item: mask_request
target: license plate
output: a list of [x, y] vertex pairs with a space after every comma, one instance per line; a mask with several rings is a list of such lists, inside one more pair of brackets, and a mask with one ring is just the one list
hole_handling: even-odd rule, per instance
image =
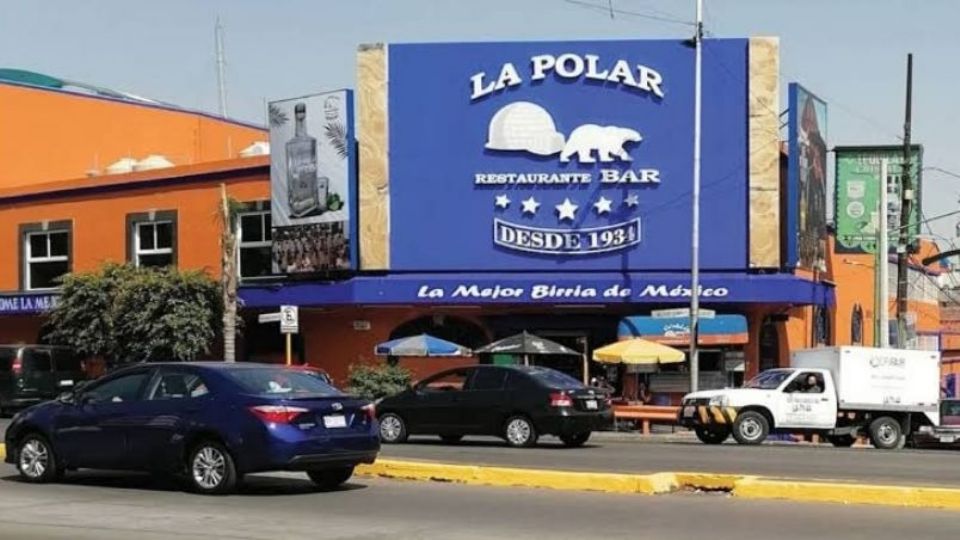
[[324, 416], [323, 419], [324, 426], [327, 428], [342, 428], [346, 427], [346, 420], [345, 416], [341, 415], [333, 415], [329, 416]]
[[594, 410], [598, 409], [598, 404], [596, 400], [586, 400], [585, 403], [586, 409], [590, 410]]
[[940, 442], [945, 443], [954, 443], [956, 440], [956, 436], [943, 436], [940, 438]]
[[69, 379], [65, 380], [60, 380], [59, 383], [60, 386], [72, 386], [74, 385], [74, 381]]
[[683, 410], [683, 416], [686, 417], [693, 417], [695, 414], [696, 408], [693, 406], [685, 406]]

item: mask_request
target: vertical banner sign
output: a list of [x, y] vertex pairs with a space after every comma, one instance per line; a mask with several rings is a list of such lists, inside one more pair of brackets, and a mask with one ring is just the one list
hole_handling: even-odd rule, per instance
[[827, 104], [798, 84], [792, 82], [789, 86], [789, 145], [788, 168], [787, 265], [810, 269], [825, 269], [827, 244], [826, 209], [827, 175]]
[[[837, 253], [876, 253], [878, 242], [880, 189], [884, 186], [880, 179], [880, 164], [883, 159], [888, 159], [888, 178], [886, 184], [888, 191], [888, 219], [890, 252], [895, 252], [901, 225], [900, 204], [901, 173], [903, 166], [902, 146], [876, 146], [872, 147], [836, 147], [835, 152], [836, 164], [835, 201]], [[915, 237], [920, 231], [922, 147], [914, 144], [911, 148], [911, 171], [916, 197], [910, 222], [910, 234]]]
[[271, 151], [271, 207], [273, 230], [273, 269], [275, 273], [288, 274], [339, 271], [356, 268], [356, 224], [353, 218], [355, 175], [352, 92], [348, 89], [273, 102], [268, 105]]

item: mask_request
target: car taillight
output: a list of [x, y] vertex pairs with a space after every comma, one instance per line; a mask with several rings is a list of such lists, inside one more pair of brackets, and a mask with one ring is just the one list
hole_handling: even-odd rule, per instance
[[15, 358], [12, 363], [11, 368], [13, 375], [21, 375], [23, 370], [22, 359], [18, 358]]
[[556, 392], [550, 394], [550, 406], [555, 407], [569, 407], [573, 405], [573, 399], [564, 392]]
[[376, 417], [376, 411], [375, 404], [371, 403], [362, 407], [361, 409], [365, 415], [367, 420], [372, 422]]
[[308, 412], [308, 409], [281, 405], [262, 405], [250, 407], [249, 410], [256, 416], [265, 422], [278, 424], [289, 423], [295, 418], [303, 413]]

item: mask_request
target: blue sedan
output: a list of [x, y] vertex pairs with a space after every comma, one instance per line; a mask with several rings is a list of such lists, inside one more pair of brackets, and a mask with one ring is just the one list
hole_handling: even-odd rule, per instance
[[23, 481], [38, 483], [59, 480], [65, 471], [80, 468], [145, 471], [183, 474], [195, 492], [213, 494], [231, 492], [244, 474], [276, 470], [303, 471], [322, 488], [331, 489], [349, 480], [357, 464], [375, 462], [380, 445], [373, 405], [344, 394], [318, 378], [296, 370], [271, 365], [205, 362], [197, 363], [141, 364], [116, 371], [59, 399], [26, 409], [16, 416], [6, 432], [7, 462], [15, 464]]

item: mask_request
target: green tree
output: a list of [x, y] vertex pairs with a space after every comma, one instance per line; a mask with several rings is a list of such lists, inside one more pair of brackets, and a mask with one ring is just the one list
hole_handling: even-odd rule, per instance
[[100, 357], [112, 364], [143, 361], [188, 361], [210, 352], [210, 346], [220, 329], [222, 306], [219, 287], [207, 274], [195, 271], [181, 272], [174, 268], [137, 268], [130, 265], [107, 264], [95, 273], [67, 275], [64, 279], [59, 305], [50, 313], [52, 342], [70, 347], [85, 355]]

